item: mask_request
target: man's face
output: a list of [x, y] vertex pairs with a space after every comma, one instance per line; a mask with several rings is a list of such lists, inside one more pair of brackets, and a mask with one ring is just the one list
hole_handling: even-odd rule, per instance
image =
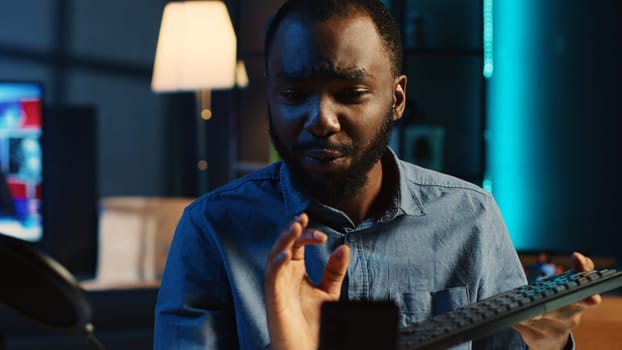
[[403, 104], [405, 79], [394, 78], [391, 69], [391, 63], [373, 23], [368, 16], [355, 16], [349, 18], [333, 17], [324, 22], [310, 21], [291, 17], [284, 20], [275, 34], [272, 48], [268, 58], [268, 104], [270, 115], [270, 133], [276, 149], [292, 169], [295, 181], [317, 199], [332, 204], [351, 198], [358, 193], [368, 180], [368, 174], [384, 153], [389, 139], [392, 121], [401, 117], [402, 108], [394, 108], [396, 103]]

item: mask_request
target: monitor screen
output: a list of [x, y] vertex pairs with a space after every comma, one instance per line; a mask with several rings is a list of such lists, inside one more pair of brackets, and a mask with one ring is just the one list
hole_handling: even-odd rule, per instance
[[42, 107], [43, 89], [41, 83], [31, 82], [0, 82], [0, 232], [32, 242], [41, 241], [43, 234], [41, 212], [42, 156], [41, 147], [42, 125]]

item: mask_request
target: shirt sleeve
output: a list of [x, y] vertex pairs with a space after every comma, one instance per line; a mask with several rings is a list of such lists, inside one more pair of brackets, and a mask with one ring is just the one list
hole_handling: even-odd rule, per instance
[[235, 320], [230, 289], [222, 286], [228, 286], [226, 270], [218, 246], [209, 232], [209, 227], [204, 224], [202, 228], [194, 222], [190, 210], [186, 209], [178, 225], [170, 248], [164, 273], [162, 279], [155, 311], [154, 350], [195, 349], [232, 349], [238, 347], [235, 326]]
[[[522, 266], [498, 207], [494, 199], [490, 198], [486, 214], [479, 223], [483, 234], [482, 256], [480, 261], [482, 270], [477, 299], [481, 300], [520, 286], [527, 283]], [[473, 341], [473, 349], [523, 349], [524, 343], [519, 333], [510, 328], [490, 336]]]

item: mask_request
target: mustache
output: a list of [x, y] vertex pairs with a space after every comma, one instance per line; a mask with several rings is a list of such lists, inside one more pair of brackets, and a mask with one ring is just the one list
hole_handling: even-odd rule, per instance
[[341, 154], [350, 154], [355, 152], [357, 148], [351, 144], [340, 144], [332, 142], [328, 140], [312, 140], [310, 141], [298, 142], [292, 146], [292, 152], [298, 154], [303, 154], [306, 150], [315, 149], [323, 149], [340, 153]]

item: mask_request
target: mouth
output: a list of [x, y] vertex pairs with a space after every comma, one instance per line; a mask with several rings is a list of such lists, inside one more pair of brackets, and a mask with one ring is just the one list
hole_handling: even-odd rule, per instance
[[335, 159], [342, 157], [341, 153], [335, 150], [325, 149], [311, 149], [303, 152], [304, 157], [312, 159], [319, 162], [329, 162]]
[[311, 149], [309, 150], [305, 150], [302, 154], [302, 165], [309, 170], [324, 171], [334, 170], [340, 165], [341, 161], [345, 158], [344, 154], [336, 150], [326, 149]]

